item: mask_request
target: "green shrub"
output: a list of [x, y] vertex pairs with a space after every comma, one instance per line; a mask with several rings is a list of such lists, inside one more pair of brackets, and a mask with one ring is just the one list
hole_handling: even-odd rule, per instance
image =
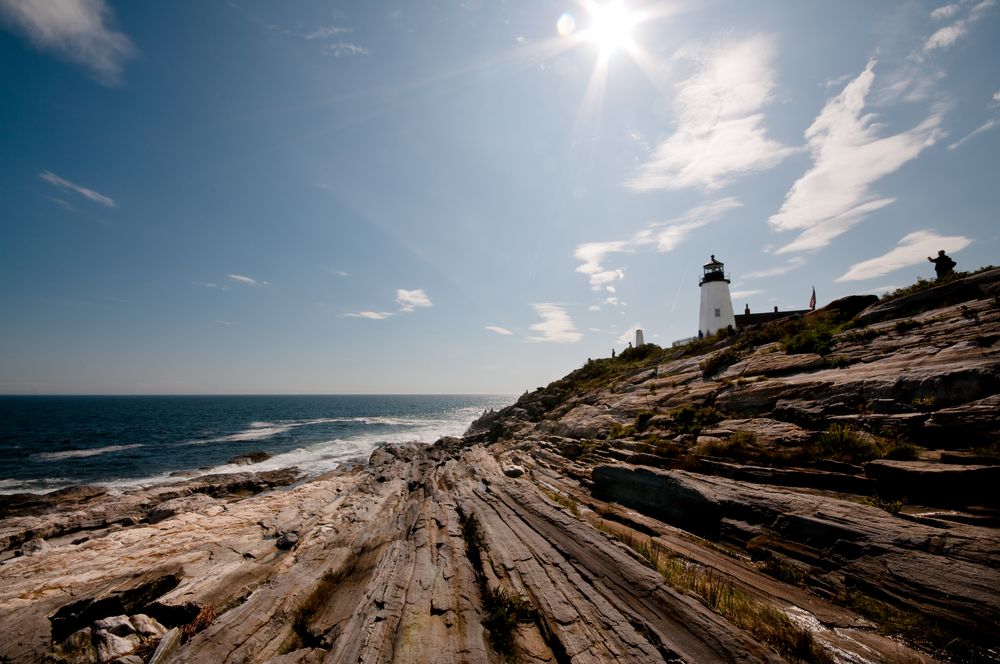
[[737, 431], [727, 438], [700, 443], [692, 450], [692, 454], [725, 458], [744, 462], [752, 460], [758, 456], [757, 441], [755, 433], [743, 431]]
[[893, 328], [897, 333], [904, 334], [914, 329], [921, 327], [923, 323], [910, 319], [898, 321]]
[[821, 326], [805, 328], [794, 335], [787, 336], [782, 339], [782, 344], [788, 354], [814, 353], [825, 356], [831, 352], [833, 345], [833, 331], [829, 327]]
[[817, 452], [821, 457], [849, 463], [857, 463], [881, 457], [881, 451], [873, 439], [867, 435], [849, 426], [834, 424], [827, 431], [822, 433], [817, 437], [816, 444]]
[[699, 433], [701, 429], [710, 424], [713, 424], [721, 420], [721, 416], [714, 407], [710, 406], [700, 407], [696, 408], [690, 405], [684, 405], [670, 412], [670, 415], [676, 428], [680, 431], [686, 433]]
[[730, 346], [713, 354], [699, 364], [703, 375], [706, 379], [738, 361], [744, 357], [746, 353], [735, 347]]
[[635, 419], [634, 428], [635, 432], [644, 432], [650, 421], [656, 414], [656, 412], [646, 411], [638, 414]]
[[885, 501], [876, 494], [870, 497], [864, 496], [859, 500], [863, 504], [879, 508], [894, 516], [898, 516], [902, 508], [905, 504], [905, 500], [901, 500]]
[[902, 442], [892, 442], [882, 449], [884, 458], [895, 460], [918, 460], [919, 452], [923, 449], [910, 443]]

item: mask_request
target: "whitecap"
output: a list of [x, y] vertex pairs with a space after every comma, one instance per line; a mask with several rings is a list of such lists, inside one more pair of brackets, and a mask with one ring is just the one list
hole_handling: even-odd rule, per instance
[[95, 448], [54, 452], [40, 453], [31, 456], [33, 458], [48, 461], [54, 461], [75, 458], [82, 458], [144, 447], [144, 444], [129, 444], [127, 445], [115, 445]]

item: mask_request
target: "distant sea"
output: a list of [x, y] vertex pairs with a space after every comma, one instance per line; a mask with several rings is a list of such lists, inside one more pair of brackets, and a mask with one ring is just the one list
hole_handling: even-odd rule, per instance
[[[387, 443], [416, 441], [430, 444], [441, 436], [462, 434], [471, 422], [489, 408], [499, 409], [513, 402], [513, 396], [455, 395], [331, 396], [0, 396], [0, 493], [43, 492], [81, 483], [102, 484], [122, 488], [173, 480], [177, 471], [229, 472], [297, 467], [309, 475], [329, 471], [348, 461], [366, 458], [377, 446]], [[272, 458], [252, 465], [231, 465], [226, 462], [235, 456], [261, 450]]]

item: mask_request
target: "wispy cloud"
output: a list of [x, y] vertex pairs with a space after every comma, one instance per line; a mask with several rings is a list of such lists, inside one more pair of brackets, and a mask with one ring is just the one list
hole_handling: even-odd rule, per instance
[[998, 91], [993, 94], [991, 107], [995, 106], [1000, 105], [1000, 91]]
[[381, 320], [393, 316], [393, 312], [383, 312], [369, 311], [365, 311], [355, 312], [351, 312], [343, 314], [344, 317], [369, 319], [374, 320]]
[[244, 275], [236, 274], [226, 274], [227, 278], [233, 281], [244, 285], [253, 286], [265, 286], [270, 284], [266, 281], [260, 281]]
[[695, 207], [680, 217], [664, 222], [657, 222], [623, 240], [585, 243], [577, 246], [574, 256], [583, 263], [576, 268], [577, 272], [587, 275], [592, 289], [596, 291], [605, 288], [614, 293], [612, 283], [624, 277], [625, 271], [623, 267], [609, 268], [604, 265], [608, 256], [617, 253], [632, 253], [642, 248], [652, 247], [661, 252], [672, 251], [683, 242], [691, 232], [720, 218], [728, 212], [743, 205], [736, 198], [728, 197]]
[[539, 334], [525, 338], [530, 342], [573, 343], [578, 342], [583, 336], [576, 328], [569, 315], [563, 307], [555, 304], [547, 303], [531, 304], [537, 314], [542, 318], [541, 322], [531, 325], [530, 329]]
[[114, 21], [113, 13], [104, 0], [0, 0], [0, 15], [6, 23], [26, 36], [39, 49], [55, 53], [62, 58], [87, 67], [98, 82], [108, 86], [117, 85], [120, 81], [125, 61], [134, 55], [135, 49], [128, 36], [110, 26]]
[[334, 270], [334, 274], [341, 277], [346, 277], [344, 278], [351, 276], [350, 273], [342, 270]]
[[754, 289], [750, 290], [733, 290], [730, 294], [732, 300], [737, 300], [762, 293], [764, 291], [760, 289]]
[[947, 146], [949, 150], [954, 150], [961, 146], [976, 136], [991, 130], [998, 126], [998, 120], [995, 118], [989, 120], [959, 140]]
[[395, 302], [401, 306], [400, 311], [409, 312], [413, 311], [416, 307], [432, 307], [433, 303], [422, 289], [409, 290], [403, 289], [397, 289]]
[[93, 190], [76, 184], [57, 175], [47, 170], [38, 174], [40, 178], [62, 189], [72, 191], [96, 203], [110, 208], [114, 208], [118, 207], [116, 202], [111, 198]]
[[784, 263], [784, 264], [764, 269], [741, 274], [740, 277], [744, 279], [751, 279], [764, 278], [781, 275], [785, 274], [802, 266], [807, 260], [803, 257], [793, 257]]
[[878, 196], [871, 187], [877, 180], [896, 171], [944, 135], [940, 128], [943, 111], [938, 109], [916, 127], [902, 133], [880, 138], [878, 134], [880, 127], [873, 114], [865, 113], [865, 100], [875, 78], [873, 59], [861, 74], [847, 85], [839, 95], [829, 101], [805, 134], [813, 160], [813, 167], [794, 183], [778, 212], [770, 217], [769, 222], [778, 231], [798, 230], [801, 234], [790, 243], [778, 249], [779, 253], [816, 249], [824, 246], [875, 211], [891, 204], [895, 199]]
[[513, 335], [513, 331], [503, 327], [494, 325], [486, 325], [485, 329], [493, 332], [499, 335], [506, 336]]
[[768, 138], [763, 124], [764, 116], [761, 110], [770, 102], [775, 84], [773, 63], [776, 49], [772, 38], [757, 36], [735, 43], [727, 44], [697, 55], [703, 65], [697, 73], [678, 84], [674, 103], [678, 118], [675, 132], [658, 145], [652, 156], [626, 184], [636, 191], [669, 190], [693, 187], [709, 191], [719, 189], [741, 175], [770, 168], [798, 150]]
[[212, 289], [218, 289], [220, 288], [224, 290], [229, 288], [225, 285], [220, 286], [219, 284], [212, 282], [197, 281], [192, 284], [198, 287]]
[[836, 282], [855, 281], [879, 277], [904, 267], [923, 263], [930, 256], [936, 255], [937, 251], [956, 252], [966, 247], [971, 243], [971, 239], [961, 236], [941, 236], [930, 230], [919, 230], [906, 235], [897, 243], [897, 247], [881, 256], [854, 264], [847, 272], [836, 279]]
[[956, 3], [952, 3], [936, 8], [929, 15], [935, 20], [943, 20], [951, 17], [958, 13], [960, 6]]
[[[926, 41], [923, 48], [924, 53], [929, 53], [937, 49], [943, 50], [949, 48], [968, 32], [971, 26], [982, 18], [988, 10], [995, 4], [995, 0], [982, 0], [970, 8], [966, 16], [954, 22], [935, 31]], [[953, 17], [961, 11], [962, 7], [956, 4], [950, 4], [932, 11], [931, 16], [936, 19], [941, 19]]]
[[342, 57], [365, 56], [369, 55], [369, 50], [365, 47], [354, 43], [339, 41], [341, 42], [331, 43], [325, 47], [324, 52], [328, 55], [339, 58]]
[[355, 30], [353, 27], [337, 26], [320, 26], [304, 35], [304, 39], [309, 40], [322, 39], [326, 39], [332, 36], [340, 34], [351, 33]]

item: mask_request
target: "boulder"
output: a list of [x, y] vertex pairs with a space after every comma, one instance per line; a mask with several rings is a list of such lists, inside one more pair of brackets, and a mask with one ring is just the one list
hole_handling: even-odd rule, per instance
[[96, 621], [93, 626], [98, 632], [103, 631], [113, 634], [117, 636], [125, 637], [136, 632], [132, 622], [128, 615], [119, 615], [101, 619]]
[[294, 547], [298, 543], [299, 539], [298, 535], [294, 532], [287, 532], [281, 534], [276, 540], [275, 544], [278, 549], [284, 550], [288, 550]]
[[503, 467], [503, 473], [507, 476], [513, 478], [520, 477], [525, 474], [525, 470], [521, 465], [506, 465], [508, 466]]
[[151, 637], [157, 638], [162, 636], [166, 633], [167, 629], [155, 619], [145, 614], [136, 614], [131, 617], [131, 622], [137, 632], [141, 635], [148, 638]]
[[238, 465], [246, 465], [263, 462], [271, 458], [271, 455], [262, 451], [255, 451], [235, 456], [228, 460], [227, 464]]
[[138, 636], [133, 634], [128, 637], [122, 637], [103, 630], [96, 630], [94, 637], [96, 642], [97, 656], [97, 661], [103, 663], [108, 663], [120, 657], [131, 654], [139, 644], [140, 640]]

